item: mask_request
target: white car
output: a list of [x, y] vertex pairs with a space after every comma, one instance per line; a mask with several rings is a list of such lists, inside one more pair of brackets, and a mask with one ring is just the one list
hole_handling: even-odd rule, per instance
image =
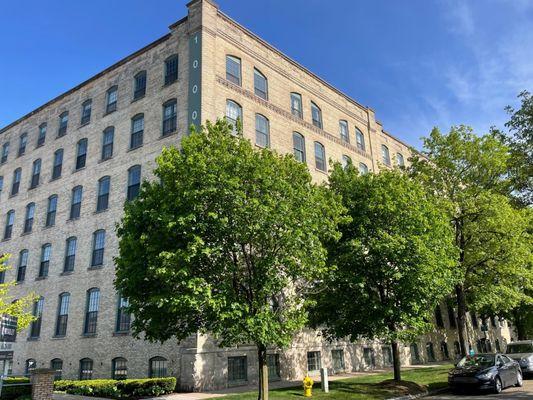
[[524, 374], [528, 373], [531, 374], [533, 373], [533, 340], [525, 340], [521, 341], [510, 342], [507, 346], [505, 354], [509, 357], [519, 362], [521, 369]]

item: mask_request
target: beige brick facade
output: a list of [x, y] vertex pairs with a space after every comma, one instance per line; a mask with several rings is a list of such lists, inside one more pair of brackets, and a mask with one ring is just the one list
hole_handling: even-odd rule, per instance
[[[382, 144], [388, 147], [392, 166], [400, 152], [407, 162], [409, 147], [385, 132], [372, 110], [354, 101], [278, 51], [222, 13], [215, 4], [207, 0], [189, 2], [189, 15], [172, 25], [168, 34], [66, 93], [0, 130], [0, 157], [3, 144], [9, 142], [9, 155], [0, 168], [3, 185], [0, 195], [0, 238], [4, 238], [4, 228], [8, 211], [15, 210], [15, 220], [11, 239], [0, 241], [0, 253], [11, 253], [13, 270], [6, 272], [6, 280], [16, 279], [20, 252], [26, 248], [29, 254], [25, 279], [12, 290], [16, 297], [32, 291], [43, 297], [42, 325], [39, 336], [31, 339], [28, 331], [21, 332], [13, 348], [13, 373], [24, 373], [27, 359], [35, 359], [37, 368], [49, 368], [53, 359], [62, 359], [62, 376], [76, 379], [80, 373], [80, 359], [91, 358], [93, 378], [112, 377], [113, 359], [119, 357], [127, 360], [128, 377], [143, 377], [149, 374], [151, 357], [165, 357], [168, 375], [177, 376], [180, 388], [197, 390], [228, 386], [228, 356], [247, 356], [247, 382], [253, 382], [256, 376], [255, 349], [248, 346], [231, 349], [220, 349], [211, 337], [198, 335], [183, 343], [153, 344], [116, 331], [118, 296], [113, 286], [114, 272], [113, 258], [117, 253], [115, 225], [120, 219], [127, 191], [129, 167], [141, 165], [143, 179], [150, 179], [155, 158], [164, 146], [178, 145], [190, 122], [213, 120], [226, 114], [226, 100], [236, 101], [242, 108], [244, 135], [255, 142], [255, 114], [261, 114], [269, 120], [270, 146], [281, 153], [293, 153], [293, 131], [305, 136], [306, 161], [315, 180], [325, 180], [328, 174], [315, 168], [314, 141], [324, 145], [327, 160], [340, 161], [346, 155], [357, 165], [363, 162], [371, 172], [383, 167]], [[375, 366], [383, 365], [381, 343], [327, 343], [315, 332], [306, 331], [297, 336], [291, 348], [279, 352], [281, 379], [301, 379], [307, 370], [307, 351], [320, 351], [322, 365], [333, 369], [332, 350], [344, 350], [344, 370], [372, 368], [365, 360], [363, 347], [374, 348]], [[99, 287], [100, 293], [96, 335], [84, 335], [87, 290]], [[444, 339], [453, 358], [454, 329], [441, 329], [418, 343], [422, 362], [426, 362], [425, 343], [431, 340], [435, 347], [436, 360], [443, 359], [439, 345]], [[172, 99], [177, 99], [177, 131], [170, 135], [162, 137], [163, 104]], [[70, 292], [67, 334], [61, 337], [55, 336], [60, 293]], [[91, 267], [93, 232], [102, 229], [106, 232], [103, 266]], [[144, 144], [129, 151], [132, 117], [144, 113]], [[105, 176], [110, 176], [109, 208], [96, 213], [98, 181]], [[241, 86], [226, 80], [226, 55], [241, 59]], [[74, 272], [62, 273], [68, 237], [78, 238]], [[83, 185], [83, 192], [80, 218], [69, 220], [72, 188]], [[254, 95], [254, 67], [268, 79], [268, 101]], [[113, 157], [102, 162], [103, 131], [111, 125], [114, 129]], [[165, 59], [178, 54], [178, 80], [165, 86]], [[147, 74], [146, 95], [133, 102], [134, 76], [143, 69]], [[47, 243], [52, 247], [48, 277], [42, 279], [38, 277], [42, 246]], [[75, 171], [77, 142], [84, 137], [88, 140], [86, 167]], [[45, 227], [48, 197], [58, 195], [55, 226]], [[32, 233], [22, 234], [26, 205], [35, 202], [35, 214]], [[118, 88], [117, 110], [106, 115], [106, 92], [115, 84]], [[63, 164], [61, 178], [51, 180], [54, 152], [63, 148]], [[41, 158], [40, 186], [29, 190], [33, 161]], [[299, 118], [291, 114], [291, 91], [302, 96], [303, 116]], [[492, 342], [511, 339], [506, 325], [488, 332]], [[322, 110], [323, 130], [313, 126], [311, 118], [311, 101]], [[80, 125], [82, 103], [92, 98], [92, 110], [89, 124]], [[19, 194], [10, 196], [13, 173], [19, 166], [22, 172]], [[59, 116], [67, 110], [69, 114], [67, 133], [58, 138]], [[17, 158], [20, 134], [28, 132], [28, 142], [25, 154]], [[48, 124], [45, 144], [37, 148], [38, 127], [44, 123]], [[350, 142], [342, 141], [339, 130], [339, 120], [347, 120]], [[357, 147], [355, 134], [357, 128], [364, 136], [364, 150]], [[469, 340], [473, 343], [484, 334], [471, 328]], [[403, 351], [405, 362], [409, 363], [410, 350], [408, 345]], [[199, 69], [199, 76], [190, 69]], [[445, 326], [450, 327], [444, 314]], [[371, 359], [367, 349], [367, 361]]]

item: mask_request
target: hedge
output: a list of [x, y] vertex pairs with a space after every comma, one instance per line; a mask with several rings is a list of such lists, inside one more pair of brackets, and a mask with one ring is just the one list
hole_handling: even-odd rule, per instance
[[[2, 388], [1, 397], [2, 400], [13, 400], [18, 398], [22, 396], [31, 396], [31, 385], [27, 384], [28, 385], [12, 386], [5, 386]], [[11, 378], [5, 378], [3, 382], [4, 385], [25, 383], [29, 383], [29, 378], [21, 377], [15, 377]]]
[[54, 390], [61, 391], [71, 394], [100, 397], [108, 397], [120, 399], [129, 398], [137, 398], [149, 396], [158, 396], [174, 392], [176, 384], [176, 379], [172, 377], [168, 378], [132, 379], [120, 380], [102, 379], [77, 381], [69, 380], [59, 380], [54, 383]]

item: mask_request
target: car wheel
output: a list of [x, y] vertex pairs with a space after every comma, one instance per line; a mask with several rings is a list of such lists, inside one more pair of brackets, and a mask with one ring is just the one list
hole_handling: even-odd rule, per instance
[[498, 394], [501, 393], [503, 387], [502, 382], [499, 376], [495, 378], [494, 389], [494, 393]]
[[515, 386], [518, 387], [522, 387], [523, 385], [523, 377], [521, 371], [517, 371], [517, 381]]

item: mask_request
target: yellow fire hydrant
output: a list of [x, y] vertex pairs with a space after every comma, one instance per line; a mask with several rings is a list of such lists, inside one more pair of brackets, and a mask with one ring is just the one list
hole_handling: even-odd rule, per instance
[[312, 389], [314, 381], [307, 375], [306, 376], [303, 380], [304, 396], [305, 397], [312, 397]]

